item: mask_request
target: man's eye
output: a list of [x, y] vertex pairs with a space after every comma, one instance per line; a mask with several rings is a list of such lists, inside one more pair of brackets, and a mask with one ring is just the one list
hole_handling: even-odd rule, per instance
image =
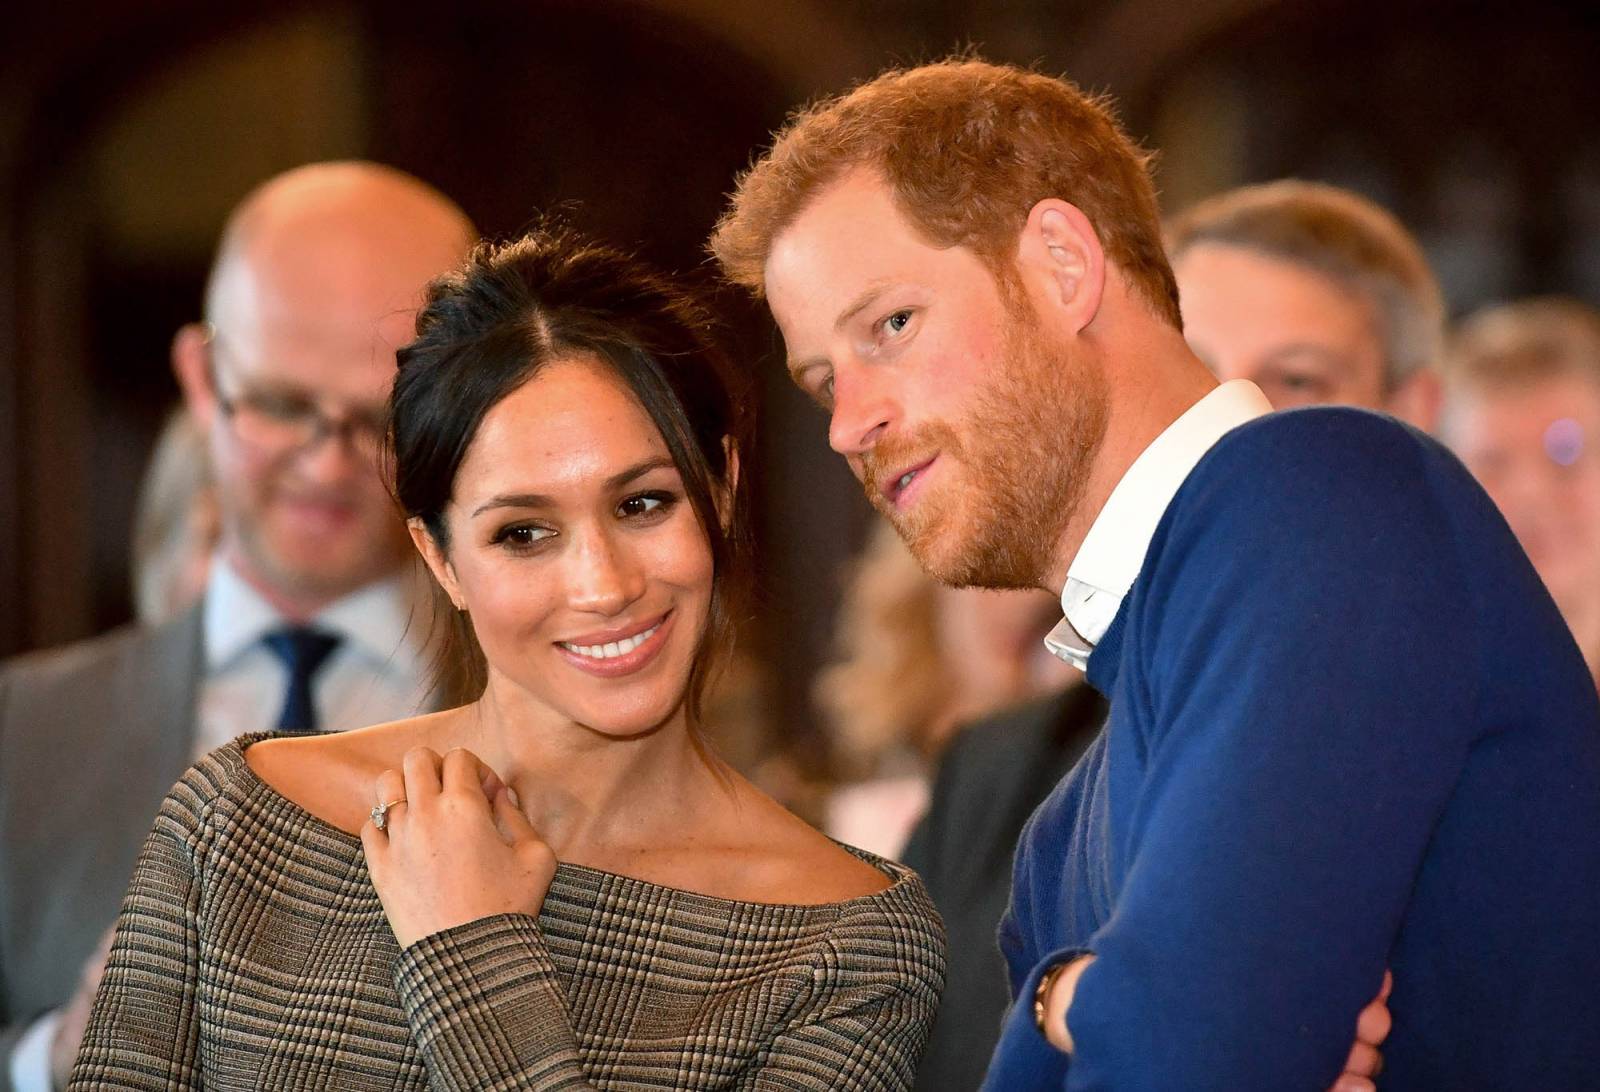
[[891, 334], [900, 334], [909, 323], [912, 313], [908, 310], [901, 310], [889, 315], [883, 322], [884, 329]]
[[281, 421], [296, 422], [304, 420], [315, 415], [317, 411], [313, 405], [307, 401], [296, 397], [259, 393], [250, 395], [243, 399], [250, 408], [264, 415]]

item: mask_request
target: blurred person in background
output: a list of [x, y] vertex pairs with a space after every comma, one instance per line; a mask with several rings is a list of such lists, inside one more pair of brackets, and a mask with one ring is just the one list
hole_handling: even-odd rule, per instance
[[1577, 640], [1592, 674], [1600, 675], [1600, 313], [1576, 300], [1543, 297], [1492, 307], [1467, 318], [1458, 330], [1447, 359], [1445, 407], [1440, 432], [1495, 501], [1536, 568]]
[[1200, 202], [1168, 222], [1165, 239], [1179, 291], [1184, 336], [1195, 354], [1222, 380], [1249, 378], [1278, 410], [1322, 403], [1383, 410], [1427, 432], [1436, 425], [1439, 400], [1438, 368], [1443, 353], [1444, 308], [1436, 279], [1416, 239], [1387, 211], [1351, 191], [1315, 182], [1285, 180], [1235, 189]]
[[830, 736], [843, 777], [826, 802], [824, 829], [835, 838], [898, 859], [914, 826], [928, 806], [930, 775], [955, 728], [987, 713], [1057, 690], [1081, 675], [1049, 654], [1042, 641], [1058, 615], [1054, 598], [1046, 593], [955, 589], [941, 585], [923, 571], [887, 522], [876, 523], [848, 584], [838, 617], [836, 643], [841, 658], [819, 673], [814, 695], [829, 724]]
[[114, 919], [141, 843], [165, 791], [193, 760], [246, 730], [339, 730], [411, 714], [435, 703], [424, 646], [430, 621], [404, 528], [375, 462], [397, 347], [408, 341], [424, 284], [463, 258], [476, 233], [459, 207], [417, 179], [376, 164], [350, 162], [308, 165], [270, 180], [247, 197], [226, 225], [206, 288], [203, 322], [183, 327], [173, 340], [172, 361], [188, 412], [206, 440], [221, 532], [201, 603], [157, 626], [132, 626], [65, 648], [24, 657], [0, 670], [0, 1019], [0, 1085], [33, 1091], [61, 1085], [76, 1049], [101, 962], [95, 947]]
[[155, 626], [183, 613], [202, 597], [220, 531], [220, 521], [206, 438], [182, 406], [170, 413], [157, 441], [141, 484], [134, 517], [131, 570], [136, 618], [144, 626]]
[[[1342, 404], [1389, 412], [1421, 428], [1430, 429], [1436, 415], [1444, 324], [1439, 288], [1415, 239], [1389, 213], [1353, 192], [1322, 184], [1288, 180], [1235, 189], [1201, 202], [1169, 223], [1167, 238], [1178, 286], [1185, 339], [1221, 380], [1247, 378], [1259, 386], [1277, 410], [1315, 404]], [[1008, 999], [995, 935], [1010, 891], [1010, 856], [1027, 818], [1081, 754], [1103, 722], [1107, 704], [1086, 684], [1022, 709], [1001, 714], [956, 735], [940, 767], [927, 817], [913, 835], [904, 860], [923, 875], [952, 937], [947, 992], [918, 1079], [922, 1092], [969, 1090], [978, 1087]]]

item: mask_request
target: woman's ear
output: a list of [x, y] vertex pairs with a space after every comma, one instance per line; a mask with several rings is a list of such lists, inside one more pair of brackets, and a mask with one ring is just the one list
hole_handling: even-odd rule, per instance
[[715, 492], [715, 501], [722, 530], [725, 534], [730, 530], [734, 512], [734, 499], [737, 494], [741, 470], [739, 449], [732, 436], [724, 436], [722, 442], [725, 455], [725, 472], [722, 481]]
[[448, 596], [457, 611], [466, 609], [453, 568], [445, 552], [419, 516], [407, 519], [407, 527], [413, 542], [435, 579]]

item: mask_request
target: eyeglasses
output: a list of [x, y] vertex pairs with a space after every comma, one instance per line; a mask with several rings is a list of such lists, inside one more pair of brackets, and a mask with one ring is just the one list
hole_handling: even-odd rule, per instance
[[289, 389], [247, 388], [231, 396], [223, 394], [216, 361], [217, 331], [206, 326], [207, 368], [218, 406], [240, 441], [265, 453], [284, 455], [312, 449], [330, 435], [345, 443], [354, 454], [374, 463], [387, 431], [386, 413], [382, 408], [356, 409], [335, 417], [323, 412], [307, 394]]

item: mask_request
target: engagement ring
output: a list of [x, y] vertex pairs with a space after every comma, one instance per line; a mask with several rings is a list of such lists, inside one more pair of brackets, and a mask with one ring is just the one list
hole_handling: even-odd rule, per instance
[[382, 831], [386, 829], [387, 815], [388, 810], [398, 804], [406, 802], [403, 797], [389, 802], [380, 804], [372, 808], [369, 814], [373, 824], [377, 830]]

